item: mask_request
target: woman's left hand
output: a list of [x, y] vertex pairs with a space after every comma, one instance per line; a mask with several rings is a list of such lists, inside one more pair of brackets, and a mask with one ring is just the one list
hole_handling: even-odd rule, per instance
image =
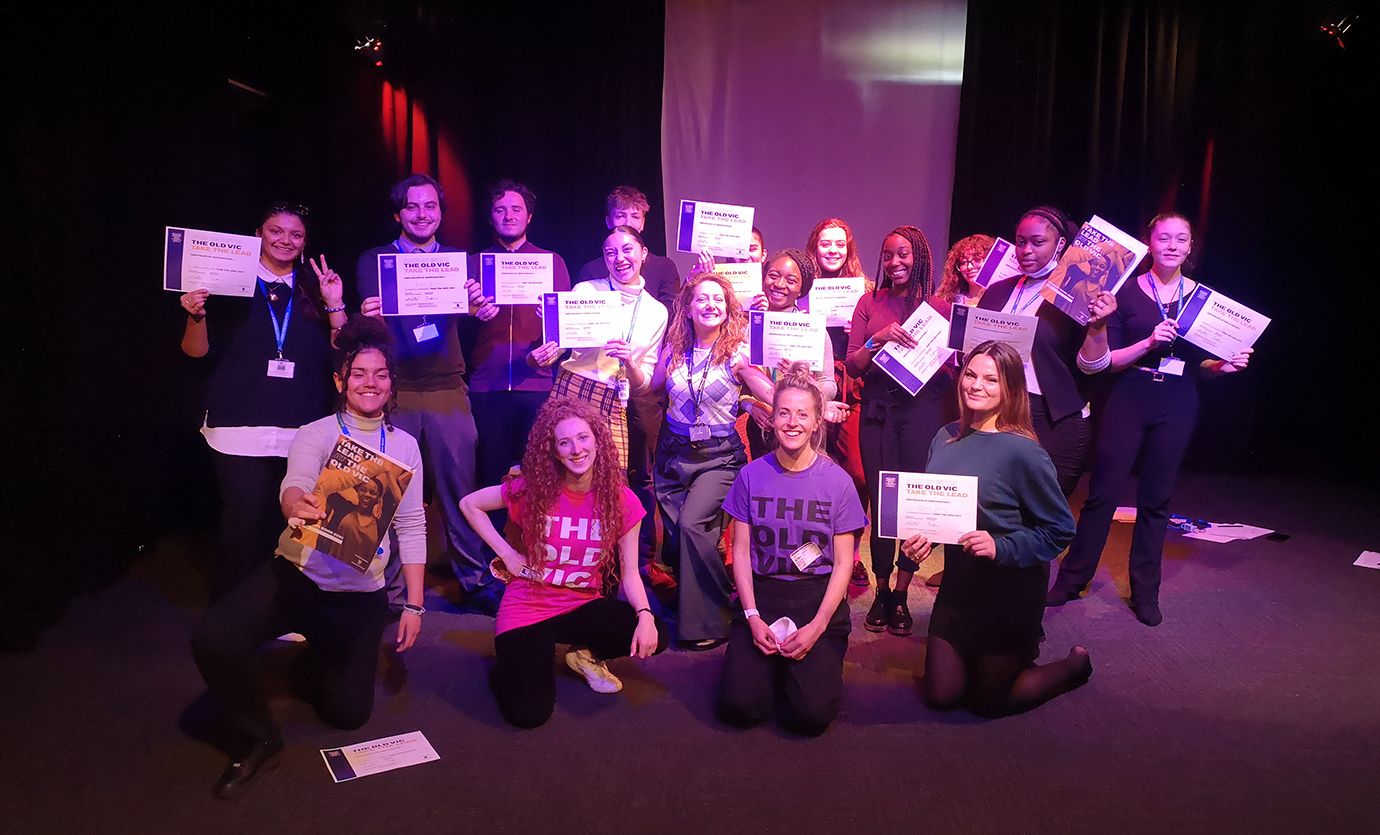
[[637, 626], [634, 632], [630, 650], [630, 657], [645, 658], [652, 656], [657, 648], [659, 639], [653, 616], [649, 613], [647, 618], [642, 618], [639, 612]]
[[404, 652], [413, 646], [420, 633], [422, 620], [421, 615], [404, 610], [400, 618], [398, 627], [396, 652], [400, 653]]
[[500, 308], [495, 304], [493, 299], [483, 296], [481, 285], [472, 279], [466, 279], [466, 285], [471, 313], [482, 321], [490, 321], [499, 314]]
[[824, 627], [813, 620], [787, 637], [780, 645], [780, 653], [785, 657], [795, 660], [801, 660], [808, 654], [824, 631]]
[[986, 531], [977, 530], [959, 536], [958, 544], [973, 555], [990, 559], [994, 559], [996, 554], [996, 546], [991, 534]]
[[1089, 300], [1089, 325], [1094, 325], [1104, 321], [1108, 317], [1118, 308], [1114, 294], [1104, 291], [1099, 291]]
[[534, 364], [540, 368], [547, 368], [560, 356], [561, 350], [557, 342], [551, 341], [543, 344], [532, 350], [529, 354]]
[[847, 420], [850, 412], [850, 407], [847, 403], [840, 401], [827, 401], [824, 405], [823, 413], [822, 417], [826, 422], [838, 424]]
[[603, 350], [606, 356], [613, 359], [617, 359], [626, 362], [631, 360], [631, 354], [632, 344], [626, 341], [618, 339], [614, 339], [605, 343]]
[[1219, 370], [1223, 373], [1232, 373], [1245, 369], [1249, 363], [1250, 357], [1253, 353], [1254, 348], [1248, 348], [1236, 353], [1229, 359], [1222, 362]]
[[343, 283], [340, 277], [333, 269], [329, 268], [325, 255], [321, 254], [319, 266], [315, 258], [310, 259], [309, 262], [318, 279], [322, 298], [326, 307], [340, 307], [343, 303]]

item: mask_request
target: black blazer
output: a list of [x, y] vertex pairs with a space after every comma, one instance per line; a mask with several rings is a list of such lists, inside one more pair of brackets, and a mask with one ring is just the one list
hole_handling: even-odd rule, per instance
[[[1050, 304], [1040, 304], [1036, 314], [1040, 320], [1035, 336], [1032, 358], [1036, 376], [1052, 422], [1081, 411], [1087, 400], [1088, 376], [1077, 368], [1076, 359], [1088, 329]], [[984, 292], [977, 306], [983, 310], [1001, 311], [1014, 292], [1020, 278], [1010, 278], [992, 284]]]

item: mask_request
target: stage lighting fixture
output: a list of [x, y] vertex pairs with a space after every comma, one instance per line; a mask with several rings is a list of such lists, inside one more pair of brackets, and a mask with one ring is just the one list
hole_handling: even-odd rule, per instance
[[366, 36], [356, 40], [353, 48], [356, 54], [376, 67], [382, 67], [384, 62], [384, 49], [382, 39], [372, 36]]

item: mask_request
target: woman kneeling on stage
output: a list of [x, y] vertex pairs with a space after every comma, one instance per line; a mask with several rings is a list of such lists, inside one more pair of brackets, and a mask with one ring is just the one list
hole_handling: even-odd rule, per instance
[[845, 596], [850, 574], [854, 542], [867, 520], [850, 476], [820, 451], [823, 443], [823, 397], [805, 362], [797, 362], [777, 380], [773, 405], [774, 451], [741, 469], [725, 500], [725, 511], [733, 518], [734, 554], [751, 556], [733, 561], [733, 574], [743, 613], [732, 622], [721, 685], [719, 708], [724, 719], [735, 724], [752, 724], [764, 719], [779, 696], [782, 706], [781, 723], [804, 734], [820, 735], [837, 715], [842, 692], [842, 670], [851, 625]]
[[[927, 472], [978, 477], [978, 529], [959, 536], [959, 547], [945, 550], [945, 576], [931, 614], [925, 666], [924, 695], [931, 708], [946, 709], [965, 704], [976, 714], [993, 718], [1026, 711], [1086, 682], [1093, 671], [1087, 650], [1076, 645], [1063, 660], [1037, 666], [1048, 564], [1073, 538], [1074, 524], [1049, 456], [1037, 443], [1031, 420], [1021, 356], [1005, 343], [988, 341], [976, 347], [968, 356], [958, 382], [960, 420], [941, 429], [931, 444]], [[902, 551], [917, 561], [928, 556], [933, 546], [921, 534], [904, 541]]]
[[[564, 660], [598, 693], [617, 693], [623, 685], [605, 666], [606, 659], [624, 656], [646, 658], [666, 648], [666, 629], [653, 617], [638, 569], [637, 534], [645, 511], [629, 487], [609, 426], [594, 406], [568, 398], [551, 398], [539, 409], [522, 461], [521, 476], [467, 495], [459, 506], [472, 527], [499, 556], [493, 568], [509, 583], [496, 617], [495, 665], [489, 681], [505, 720], [518, 727], [533, 728], [549, 720], [555, 701], [555, 678], [551, 657], [558, 642], [572, 645]], [[506, 508], [510, 522], [520, 534], [519, 549], [508, 543], [492, 524], [487, 513]], [[619, 577], [626, 601], [604, 595]]]

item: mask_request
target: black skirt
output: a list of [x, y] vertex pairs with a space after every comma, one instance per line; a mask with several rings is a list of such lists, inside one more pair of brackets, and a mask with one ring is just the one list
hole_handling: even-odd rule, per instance
[[1038, 655], [1049, 569], [1047, 564], [1026, 568], [1002, 566], [989, 559], [975, 556], [955, 546], [946, 546], [944, 576], [929, 620], [929, 635], [950, 642], [961, 654], [1018, 655], [1033, 661]]

